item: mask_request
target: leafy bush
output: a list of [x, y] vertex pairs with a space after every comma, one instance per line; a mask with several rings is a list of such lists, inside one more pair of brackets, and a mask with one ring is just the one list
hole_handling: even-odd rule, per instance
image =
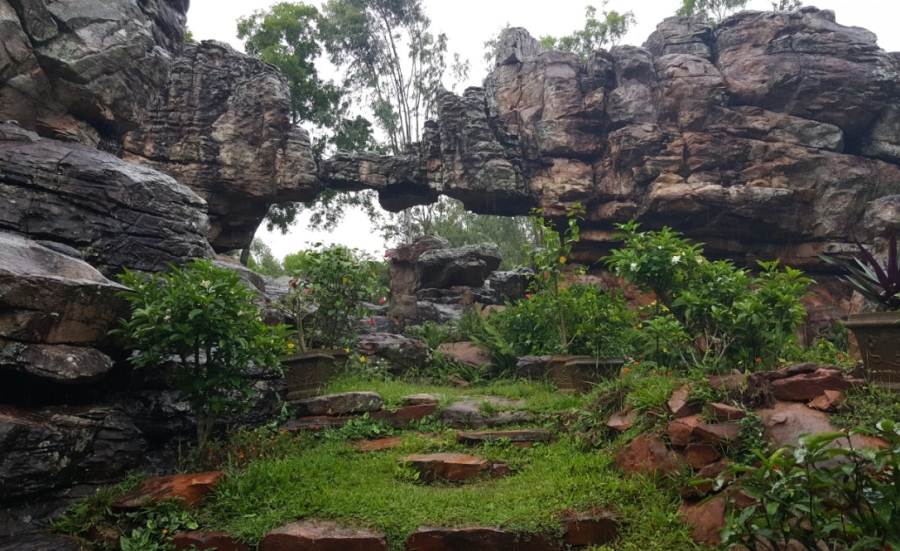
[[665, 227], [661, 231], [638, 232], [639, 224], [631, 222], [617, 226], [624, 232], [616, 236], [624, 240], [624, 246], [605, 259], [610, 268], [645, 292], [653, 292], [658, 300], [651, 318], [642, 325], [654, 331], [653, 337], [664, 342], [667, 348], [679, 354], [684, 365], [707, 364], [722, 366], [729, 363], [744, 366], [769, 367], [799, 353], [796, 331], [803, 321], [805, 310], [801, 301], [812, 281], [790, 267], [781, 268], [778, 261], [759, 262], [760, 272], [755, 278], [748, 270], [737, 268], [729, 261], [707, 261], [699, 245], [692, 244], [677, 232]]
[[728, 476], [738, 475], [741, 491], [756, 502], [750, 505], [731, 509], [723, 535], [723, 546], [742, 545], [751, 550], [779, 548], [793, 539], [809, 551], [819, 551], [821, 541], [830, 549], [900, 549], [900, 428], [890, 421], [882, 421], [877, 426], [877, 435], [889, 443], [886, 447], [857, 449], [833, 446], [839, 441], [846, 446], [848, 434], [843, 431], [801, 436], [798, 445], [782, 448], [767, 456], [757, 452], [758, 466], [734, 465], [717, 481], [721, 484]]
[[289, 307], [310, 320], [298, 325], [297, 336], [302, 336], [301, 349], [313, 346], [332, 348], [344, 348], [355, 344], [358, 320], [369, 315], [369, 311], [362, 302], [366, 300], [374, 301], [385, 293], [379, 282], [379, 263], [365, 258], [358, 250], [339, 245], [324, 246], [319, 242], [311, 248], [285, 257], [285, 268], [293, 274], [292, 286], [293, 290], [287, 297]]
[[221, 415], [233, 413], [250, 406], [246, 398], [253, 394], [252, 381], [243, 374], [250, 363], [262, 369], [280, 369], [280, 356], [284, 348], [285, 326], [271, 327], [263, 323], [260, 310], [256, 303], [258, 296], [244, 284], [236, 271], [215, 266], [208, 260], [196, 260], [183, 269], [172, 267], [169, 273], [146, 275], [126, 270], [120, 279], [131, 290], [120, 293], [132, 306], [132, 318], [122, 321], [114, 333], [121, 334], [136, 351], [129, 359], [136, 368], [158, 368], [170, 360], [176, 365], [165, 373], [168, 382], [189, 402], [196, 417], [198, 442], [201, 446], [208, 440], [214, 421]]

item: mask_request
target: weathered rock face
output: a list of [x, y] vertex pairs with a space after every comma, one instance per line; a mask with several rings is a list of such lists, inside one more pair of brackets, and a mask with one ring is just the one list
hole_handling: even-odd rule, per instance
[[193, 258], [211, 257], [213, 253], [206, 239], [208, 227], [205, 202], [194, 193], [171, 178], [151, 169], [125, 162], [107, 153], [84, 146], [39, 138], [36, 134], [10, 124], [0, 124], [0, 194], [5, 198], [0, 204], [0, 231], [16, 232], [37, 239], [52, 241], [79, 250], [87, 262], [107, 275], [121, 271], [122, 267], [146, 271], [161, 271], [170, 263], [181, 264]]
[[[395, 183], [410, 203], [428, 202], [426, 192], [414, 193], [415, 186], [461, 199], [471, 211], [494, 214], [524, 214], [535, 205], [548, 217], [560, 217], [577, 202], [586, 208], [578, 254], [581, 260], [596, 260], [610, 247], [612, 224], [637, 218], [648, 229], [666, 224], [707, 244], [707, 252], [751, 263], [756, 258], [781, 258], [785, 263], [807, 269], [820, 267], [819, 252], [846, 250], [853, 236], [872, 238], [897, 229], [887, 197], [900, 195], [900, 99], [900, 68], [895, 57], [878, 48], [872, 32], [838, 25], [832, 12], [809, 7], [791, 13], [745, 12], [729, 18], [714, 28], [691, 18], [675, 17], [662, 22], [643, 48], [624, 46], [597, 52], [584, 63], [571, 53], [543, 52], [521, 28], [510, 34], [499, 50], [496, 67], [486, 80], [484, 89], [468, 89], [462, 97], [447, 93], [438, 102], [439, 120], [428, 128], [418, 151], [399, 158], [366, 157], [364, 169], [358, 159], [341, 155], [323, 163], [322, 178], [331, 186], [331, 174], [383, 174], [378, 189], [384, 203]], [[388, 165], [405, 165], [402, 178], [390, 178]], [[416, 168], [426, 176], [412, 183]], [[372, 187], [361, 177], [356, 184]]]
[[151, 106], [140, 127], [125, 135], [123, 159], [157, 168], [190, 187], [208, 202], [211, 225], [209, 240], [217, 251], [248, 247], [260, 222], [273, 202], [313, 200], [320, 190], [308, 134], [290, 121], [289, 86], [274, 66], [239, 53], [223, 43], [205, 41], [198, 45], [187, 45], [174, 64], [167, 87]]
[[122, 132], [137, 125], [150, 99], [165, 82], [173, 58], [182, 48], [188, 0], [129, 0], [50, 2], [42, 0], [0, 0], [0, 32], [5, 48], [0, 48], [0, 120], [17, 120], [25, 128], [38, 131], [44, 136], [96, 145], [104, 138], [114, 139]]
[[[18, 235], [0, 232], [0, 344], [6, 339], [27, 343], [48, 344], [90, 344], [102, 341], [119, 318], [127, 312], [127, 306], [116, 294], [125, 288], [108, 280], [85, 262], [62, 255]], [[11, 343], [0, 354], [0, 365], [14, 363], [29, 371], [35, 371], [25, 366], [43, 363], [57, 365], [36, 370], [56, 373], [55, 377], [78, 377], [74, 368], [67, 375], [57, 360], [68, 363], [63, 357], [50, 360], [49, 356], [61, 353], [26, 349]], [[96, 366], [88, 371], [96, 371]]]

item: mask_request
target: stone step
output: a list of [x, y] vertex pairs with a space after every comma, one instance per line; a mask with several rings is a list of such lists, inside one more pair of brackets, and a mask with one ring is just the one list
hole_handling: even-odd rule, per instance
[[352, 444], [357, 450], [365, 452], [380, 451], [395, 448], [401, 446], [403, 443], [402, 438], [398, 436], [391, 437], [373, 440], [364, 440], [353, 442]]
[[211, 550], [222, 551], [250, 551], [250, 546], [235, 537], [224, 532], [196, 530], [197, 531], [182, 531], [177, 533], [173, 538], [172, 543], [177, 551], [183, 551], [194, 550], [201, 551]]
[[314, 551], [387, 551], [388, 547], [384, 534], [379, 534], [363, 529], [355, 529], [343, 527], [336, 522], [326, 521], [310, 521], [306, 520], [292, 523], [272, 531], [262, 538], [258, 547], [258, 551], [291, 551], [295, 550]]
[[289, 402], [298, 409], [298, 414], [302, 416], [309, 416], [324, 415], [335, 416], [355, 413], [359, 414], [381, 410], [383, 406], [383, 399], [377, 392], [347, 392], [313, 397]]
[[143, 481], [139, 487], [116, 500], [112, 506], [113, 510], [119, 511], [136, 509], [155, 504], [167, 499], [181, 499], [184, 505], [190, 507], [199, 507], [203, 498], [212, 492], [225, 475], [221, 470], [208, 472], [152, 478]]
[[586, 512], [569, 512], [563, 516], [562, 521], [564, 535], [562, 540], [568, 545], [576, 547], [599, 546], [615, 542], [619, 537], [619, 522], [617, 517], [609, 512], [601, 510]]
[[421, 420], [435, 413], [439, 404], [436, 403], [407, 406], [394, 409], [384, 409], [370, 413], [370, 418], [377, 421], [382, 421], [394, 428], [404, 428], [408, 426], [410, 422]]
[[513, 532], [491, 527], [438, 528], [422, 527], [408, 537], [406, 543], [406, 551], [560, 551], [560, 546], [547, 536], [542, 534], [533, 535], [529, 538], [524, 538]]
[[491, 466], [490, 462], [483, 458], [466, 454], [450, 453], [437, 453], [433, 454], [419, 454], [398, 458], [398, 463], [402, 465], [408, 465], [420, 472], [420, 480], [428, 482], [438, 480], [453, 482], [462, 482], [490, 470]]
[[552, 434], [550, 430], [536, 429], [520, 429], [518, 430], [482, 431], [468, 432], [458, 432], [456, 438], [458, 442], [469, 445], [477, 445], [505, 439], [509, 441], [515, 446], [523, 447], [532, 445], [536, 442], [550, 442], [552, 439]]
[[284, 430], [289, 432], [293, 432], [301, 430], [310, 430], [315, 431], [342, 427], [352, 420], [360, 418], [357, 416], [343, 416], [339, 417], [325, 416], [310, 416], [289, 420], [280, 426], [278, 430]]

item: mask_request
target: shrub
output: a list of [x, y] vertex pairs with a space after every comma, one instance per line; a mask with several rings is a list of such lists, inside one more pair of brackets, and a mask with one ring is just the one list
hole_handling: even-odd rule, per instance
[[158, 367], [171, 360], [175, 366], [165, 373], [166, 379], [190, 403], [196, 419], [198, 444], [205, 445], [217, 417], [244, 409], [249, 405], [246, 398], [253, 393], [252, 383], [243, 373], [251, 363], [261, 369], [280, 369], [280, 354], [284, 349], [285, 326], [271, 327], [264, 324], [260, 310], [256, 303], [258, 296], [244, 284], [236, 271], [214, 266], [209, 260], [196, 260], [183, 269], [172, 267], [170, 272], [149, 275], [126, 271], [119, 279], [131, 290], [120, 293], [133, 307], [130, 319], [123, 319], [115, 333], [122, 334], [136, 351], [128, 360], [137, 368]]
[[718, 481], [720, 485], [729, 476], [739, 475], [740, 490], [755, 501], [752, 505], [732, 508], [723, 535], [723, 547], [741, 544], [751, 550], [779, 548], [793, 539], [809, 551], [819, 551], [823, 542], [828, 549], [900, 549], [900, 428], [890, 421], [883, 421], [877, 424], [878, 435], [888, 443], [886, 447], [861, 449], [834, 447], [839, 442], [847, 446], [848, 433], [834, 432], [800, 436], [799, 445], [782, 448], [767, 456], [757, 452], [758, 465], [732, 465]]
[[292, 292], [288, 294], [289, 308], [294, 311], [300, 303], [299, 313], [305, 316], [307, 320], [297, 325], [301, 350], [313, 346], [332, 348], [344, 348], [355, 344], [358, 320], [370, 314], [363, 302], [367, 300], [375, 301], [384, 291], [378, 280], [378, 263], [365, 258], [358, 250], [339, 245], [324, 246], [319, 242], [311, 248], [286, 257], [284, 266], [293, 273]]
[[742, 366], [771, 367], [783, 360], [799, 353], [796, 331], [802, 323], [805, 312], [801, 301], [812, 281], [790, 267], [781, 267], [778, 261], [758, 262], [760, 273], [755, 278], [748, 270], [737, 268], [729, 261], [709, 261], [704, 257], [702, 248], [681, 237], [679, 233], [664, 227], [661, 231], [639, 232], [637, 223], [618, 224], [625, 245], [605, 258], [607, 265], [628, 282], [647, 292], [653, 292], [658, 300], [650, 319], [643, 324], [654, 331], [654, 338], [669, 341], [666, 347], [680, 353], [684, 364], [700, 363], [721, 366], [728, 362]]

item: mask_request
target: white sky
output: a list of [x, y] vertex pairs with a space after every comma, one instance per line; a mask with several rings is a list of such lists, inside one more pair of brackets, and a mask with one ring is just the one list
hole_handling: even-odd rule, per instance
[[[548, 2], [528, 0], [423, 0], [432, 23], [432, 31], [447, 33], [450, 52], [457, 52], [472, 65], [469, 85], [479, 85], [486, 74], [486, 68], [482, 60], [483, 44], [507, 23], [526, 28], [534, 36], [568, 34], [582, 26], [585, 6], [591, 4], [600, 8], [602, 0], [552, 0]], [[804, 4], [835, 11], [837, 22], [843, 25], [863, 27], [875, 33], [882, 48], [888, 51], [900, 51], [900, 34], [896, 29], [900, 16], [900, 1], [890, 0], [806, 0]], [[264, 10], [279, 0], [192, 0], [188, 16], [188, 25], [196, 40], [214, 39], [227, 42], [242, 51], [242, 44], [236, 37], [236, 19], [259, 10]], [[331, 234], [317, 234], [309, 231], [301, 221], [287, 236], [267, 233], [262, 226], [257, 234], [280, 257], [303, 248], [310, 241], [338, 242], [366, 250], [379, 257], [385, 246], [362, 214], [349, 215], [344, 224]], [[682, 0], [609, 0], [606, 10], [633, 11], [638, 23], [624, 38], [623, 43], [641, 45], [660, 21], [674, 14]], [[771, 10], [771, 0], [749, 0], [748, 9]], [[321, 5], [320, 0], [307, 0], [308, 4]]]

